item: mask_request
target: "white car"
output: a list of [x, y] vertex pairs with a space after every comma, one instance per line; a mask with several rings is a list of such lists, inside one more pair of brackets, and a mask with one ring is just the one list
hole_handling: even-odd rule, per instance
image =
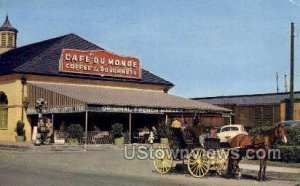
[[239, 134], [243, 134], [248, 135], [248, 134], [244, 128], [243, 125], [237, 124], [233, 124], [229, 125], [226, 125], [220, 128], [219, 134], [218, 132], [217, 135], [219, 138], [221, 143], [227, 142], [229, 140]]

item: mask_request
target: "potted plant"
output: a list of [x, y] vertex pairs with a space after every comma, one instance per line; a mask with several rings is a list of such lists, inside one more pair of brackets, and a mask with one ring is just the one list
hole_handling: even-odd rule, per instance
[[67, 142], [73, 144], [77, 144], [81, 142], [82, 140], [84, 130], [82, 126], [79, 124], [73, 124], [69, 125], [66, 129], [68, 139]]
[[158, 130], [158, 134], [160, 139], [160, 143], [163, 144], [168, 144], [167, 132], [168, 126], [166, 124], [162, 123], [160, 123], [159, 126]]
[[64, 122], [62, 122], [59, 127], [59, 130], [54, 132], [54, 143], [57, 144], [64, 144], [65, 142], [65, 129]]
[[25, 125], [22, 121], [18, 121], [16, 125], [16, 127], [15, 131], [17, 134], [17, 136], [15, 138], [17, 142], [24, 142], [25, 140], [25, 134], [24, 125]]
[[115, 145], [123, 145], [124, 143], [123, 128], [123, 124], [120, 123], [116, 123], [112, 125], [112, 134], [114, 138], [114, 141]]

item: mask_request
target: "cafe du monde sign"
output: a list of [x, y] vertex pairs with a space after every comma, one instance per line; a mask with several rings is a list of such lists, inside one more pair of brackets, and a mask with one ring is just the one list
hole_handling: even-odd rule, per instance
[[72, 73], [85, 74], [106, 77], [104, 76], [115, 77], [128, 78], [141, 79], [141, 68], [139, 59], [134, 57], [124, 56], [118, 55], [107, 51], [101, 50], [86, 50], [88, 51], [69, 49], [63, 49], [60, 59], [60, 72], [68, 73]]

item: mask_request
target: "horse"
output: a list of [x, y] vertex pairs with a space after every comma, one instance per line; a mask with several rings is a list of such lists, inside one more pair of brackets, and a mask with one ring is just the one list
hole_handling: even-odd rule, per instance
[[[260, 161], [260, 166], [258, 174], [258, 181], [265, 181], [266, 179], [265, 173], [267, 165], [268, 156], [267, 155], [270, 149], [279, 138], [283, 143], [287, 143], [286, 132], [284, 125], [277, 124], [270, 129], [255, 136], [241, 134], [234, 137], [228, 141], [228, 144], [232, 152], [229, 157], [228, 168], [228, 176], [233, 176], [236, 178], [240, 178], [241, 175], [240, 170], [238, 165], [244, 155], [245, 156], [247, 152], [248, 154], [247, 150], [251, 149], [253, 153], [261, 153], [259, 154], [265, 153], [261, 157], [260, 154], [258, 158]], [[232, 158], [233, 153], [238, 153], [233, 150], [239, 150], [237, 158]]]

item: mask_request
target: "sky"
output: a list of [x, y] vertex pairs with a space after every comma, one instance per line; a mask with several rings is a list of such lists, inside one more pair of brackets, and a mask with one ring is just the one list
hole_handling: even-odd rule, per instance
[[296, 31], [295, 46], [295, 90], [300, 90], [300, 0], [163, 0], [35, 0], [20, 1], [16, 0], [0, 0], [0, 23], [8, 13], [12, 25], [18, 29], [18, 46], [21, 46], [71, 33], [76, 34], [107, 50], [123, 55], [139, 57], [143, 68], [175, 84], [169, 93], [185, 97], [204, 97], [247, 94], [266, 93], [276, 92], [276, 71], [279, 75], [279, 90], [284, 92], [284, 73], [289, 77], [290, 51], [290, 22], [295, 22]]

